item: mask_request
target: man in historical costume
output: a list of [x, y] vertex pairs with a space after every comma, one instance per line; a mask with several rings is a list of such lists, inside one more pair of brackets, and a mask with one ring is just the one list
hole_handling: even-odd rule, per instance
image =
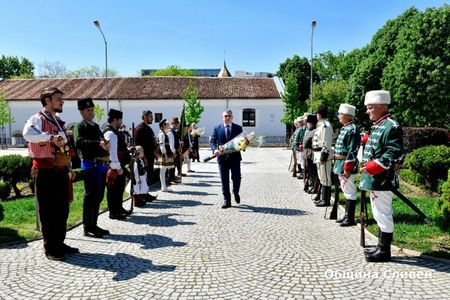
[[[174, 144], [176, 153], [174, 153], [174, 162], [175, 168], [172, 168], [168, 170], [169, 178], [169, 182], [176, 184], [180, 183], [181, 182], [181, 178], [182, 176], [186, 176], [186, 174], [182, 173], [182, 161], [183, 157], [181, 155], [181, 132], [179, 128], [180, 123], [178, 118], [177, 117], [173, 117], [171, 122], [170, 129], [174, 138]], [[175, 170], [177, 170], [177, 177], [175, 174]]]
[[331, 193], [332, 179], [331, 175], [333, 154], [332, 143], [333, 128], [327, 119], [328, 109], [326, 106], [320, 106], [316, 114], [318, 122], [316, 130], [313, 139], [314, 161], [316, 163], [320, 182], [322, 186], [320, 199], [314, 202], [319, 207], [326, 206], [330, 206]]
[[123, 208], [123, 195], [126, 183], [126, 165], [128, 165], [130, 161], [130, 155], [128, 151], [127, 145], [122, 136], [118, 131], [118, 129], [122, 123], [123, 114], [120, 110], [111, 109], [108, 113], [108, 125], [103, 132], [104, 139], [110, 143], [110, 163], [106, 178], [107, 186], [107, 199], [109, 210], [109, 217], [112, 219], [117, 219], [122, 220], [127, 218], [125, 217], [131, 213]]
[[100, 205], [104, 197], [105, 186], [106, 182], [106, 174], [108, 169], [109, 155], [109, 143], [104, 140], [102, 132], [98, 124], [94, 122], [94, 104], [91, 98], [78, 99], [78, 106], [82, 119], [74, 128], [74, 138], [79, 157], [81, 158], [81, 167], [85, 189], [83, 205], [83, 223], [85, 236], [100, 238], [110, 233], [109, 231], [98, 227], [97, 223]]
[[346, 209], [344, 217], [335, 221], [343, 227], [356, 225], [355, 218], [355, 212], [357, 196], [357, 190], [354, 182], [356, 174], [358, 170], [358, 161], [357, 156], [361, 142], [361, 138], [359, 130], [355, 124], [353, 119], [356, 111], [356, 107], [348, 104], [341, 104], [338, 111], [338, 119], [343, 126], [341, 129], [335, 145], [335, 161], [333, 169], [333, 172], [338, 175], [341, 190], [342, 190], [346, 200]]
[[402, 161], [405, 152], [403, 142], [403, 133], [399, 123], [391, 118], [388, 107], [391, 101], [390, 95], [388, 91], [378, 90], [366, 92], [364, 105], [368, 108], [366, 112], [373, 123], [368, 141], [367, 141], [363, 155], [363, 165], [361, 181], [361, 188], [369, 192], [373, 215], [377, 223], [379, 230], [379, 237], [377, 247], [365, 250], [365, 254], [367, 262], [384, 262], [391, 260], [391, 244], [393, 236], [394, 226], [392, 202], [393, 193], [390, 189], [398, 187], [398, 179], [396, 173], [396, 165]]
[[[145, 168], [147, 176], [147, 182], [149, 185], [152, 181], [154, 172], [154, 167], [155, 155], [157, 144], [156, 145], [155, 135], [150, 125], [153, 123], [153, 113], [149, 110], [144, 110], [142, 113], [142, 122], [135, 128], [134, 133], [135, 145], [143, 147], [144, 153], [144, 158]], [[146, 198], [150, 201], [152, 201], [158, 197], [149, 194]]]
[[43, 106], [42, 111], [30, 117], [24, 126], [23, 133], [25, 140], [29, 142], [28, 150], [30, 155], [33, 159], [32, 170], [35, 187], [35, 193], [39, 207], [39, 215], [42, 226], [42, 231], [45, 254], [48, 259], [62, 261], [67, 254], [80, 252], [77, 248], [70, 247], [64, 243], [66, 235], [67, 220], [69, 213], [69, 204], [72, 200], [71, 161], [67, 144], [68, 138], [64, 123], [56, 114], [62, 112], [63, 104], [63, 92], [56, 88], [46, 88], [41, 92], [40, 99]]
[[317, 123], [317, 119], [316, 115], [312, 114], [308, 114], [305, 119], [305, 121], [307, 128], [303, 141], [302, 147], [303, 149], [304, 163], [305, 175], [306, 177], [304, 181], [304, 191], [310, 194], [314, 194], [318, 193], [319, 187], [319, 182], [317, 176], [317, 167], [313, 161], [313, 154], [312, 142], [315, 132]]
[[230, 171], [233, 184], [232, 192], [234, 196], [235, 201], [238, 205], [240, 202], [240, 197], [239, 193], [241, 182], [241, 173], [240, 164], [242, 159], [240, 152], [236, 152], [219, 156], [219, 154], [223, 149], [220, 147], [244, 131], [241, 126], [232, 122], [233, 120], [233, 115], [231, 110], [227, 110], [222, 113], [222, 119], [223, 123], [215, 126], [210, 140], [210, 146], [214, 155], [218, 156], [217, 159], [222, 186], [222, 191], [224, 199], [222, 207], [224, 209], [231, 207], [231, 198], [229, 178], [230, 178]]
[[303, 141], [307, 127], [306, 128], [306, 123], [304, 123], [304, 118], [307, 114], [306, 113], [302, 116], [297, 118], [296, 121], [298, 127], [294, 135], [294, 140], [295, 150], [297, 157], [297, 163], [298, 173], [297, 178], [299, 179], [303, 179], [304, 174], [304, 167], [303, 146]]

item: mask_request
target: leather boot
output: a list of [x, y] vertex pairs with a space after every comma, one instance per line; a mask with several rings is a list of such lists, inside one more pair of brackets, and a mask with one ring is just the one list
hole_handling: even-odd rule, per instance
[[341, 218], [336, 220], [336, 223], [341, 223], [346, 220], [348, 216], [349, 200], [346, 200], [346, 207], [344, 216]]
[[331, 186], [322, 186], [322, 198], [316, 203], [315, 203], [317, 207], [321, 207], [330, 206], [331, 204]]
[[391, 257], [391, 244], [393, 236], [393, 233], [389, 233], [381, 232], [380, 243], [380, 244], [376, 251], [372, 253], [366, 254], [365, 254], [367, 263], [368, 262], [386, 262], [390, 261]]
[[364, 251], [365, 254], [369, 254], [373, 253], [377, 251], [378, 247], [380, 247], [381, 241], [380, 243], [381, 237], [381, 231], [379, 227], [378, 230], [378, 242], [376, 246], [372, 247], [365, 248]]
[[355, 218], [355, 212], [356, 204], [356, 200], [346, 200], [347, 206], [347, 217], [340, 225], [341, 227], [345, 227], [352, 226], [356, 225]]
[[146, 203], [145, 199], [144, 199], [143, 195], [139, 194], [135, 194], [133, 195], [134, 205], [136, 207], [144, 207]]
[[319, 184], [317, 190], [317, 194], [313, 200], [315, 202], [319, 201], [321, 198], [322, 190], [322, 186], [323, 185]]

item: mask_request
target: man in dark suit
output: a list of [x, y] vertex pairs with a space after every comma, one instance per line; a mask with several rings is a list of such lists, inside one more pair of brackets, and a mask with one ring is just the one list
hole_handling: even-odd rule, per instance
[[240, 197], [239, 193], [241, 178], [240, 161], [242, 160], [240, 152], [236, 152], [219, 156], [220, 152], [223, 151], [222, 145], [231, 140], [243, 131], [241, 126], [232, 122], [233, 119], [232, 110], [227, 110], [222, 113], [223, 122], [215, 127], [210, 140], [210, 146], [214, 155], [218, 156], [217, 158], [222, 185], [222, 190], [224, 198], [224, 202], [222, 208], [226, 208], [231, 207], [231, 199], [229, 179], [229, 175], [231, 170], [231, 178], [233, 182], [233, 193], [236, 203], [240, 204]]
[[[149, 186], [152, 182], [154, 171], [154, 166], [156, 146], [155, 134], [150, 126], [153, 121], [153, 113], [149, 110], [144, 110], [142, 114], [142, 118], [143, 122], [138, 125], [134, 130], [135, 142], [135, 146], [142, 146], [144, 150], [145, 163], [145, 167], [147, 175], [147, 181]], [[155, 199], [158, 196], [149, 195], [148, 199], [151, 201]]]

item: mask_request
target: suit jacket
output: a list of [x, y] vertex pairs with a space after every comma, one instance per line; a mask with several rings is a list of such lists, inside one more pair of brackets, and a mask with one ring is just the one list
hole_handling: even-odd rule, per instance
[[144, 150], [144, 154], [147, 159], [153, 161], [155, 158], [156, 144], [155, 135], [152, 129], [148, 125], [143, 122], [142, 122], [135, 128], [134, 132], [135, 140], [135, 144], [138, 145], [142, 146]]
[[[230, 138], [231, 139], [227, 140], [225, 130], [225, 125], [222, 123], [215, 127], [212, 135], [210, 141], [210, 147], [213, 152], [218, 149], [219, 146], [224, 144], [238, 135], [243, 131], [242, 127], [238, 124], [232, 123], [230, 133]], [[231, 154], [221, 155], [217, 159], [220, 164], [226, 160], [233, 161], [240, 161], [242, 160], [240, 152], [236, 152]]]

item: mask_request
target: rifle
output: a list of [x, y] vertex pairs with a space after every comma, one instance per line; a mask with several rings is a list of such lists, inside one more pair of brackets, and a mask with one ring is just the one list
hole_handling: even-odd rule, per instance
[[297, 177], [297, 161], [296, 152], [293, 146], [292, 151], [292, 156], [291, 163], [293, 163], [292, 169], [293, 175], [292, 173], [292, 177]]
[[365, 248], [365, 228], [366, 224], [365, 219], [367, 211], [366, 200], [366, 191], [362, 189], [360, 195], [361, 195], [360, 212], [360, 223], [361, 227], [360, 236], [360, 246], [364, 248]]
[[393, 187], [392, 186], [391, 190], [395, 195], [412, 209], [416, 212], [425, 223], [429, 225], [433, 225], [432, 221], [416, 206], [408, 199], [397, 189]]
[[[133, 187], [131, 184], [130, 195], [130, 201], [131, 199], [130, 207], [130, 211], [129, 209], [130, 215], [133, 212], [134, 208], [133, 189]], [[132, 122], [132, 134], [131, 141], [130, 141], [132, 146], [135, 146], [135, 132], [134, 134], [135, 129], [134, 122]], [[128, 167], [133, 168], [133, 165], [132, 165]], [[130, 169], [131, 176], [133, 176], [131, 171]], [[131, 181], [131, 178], [130, 179]]]
[[336, 220], [337, 218], [337, 213], [339, 201], [339, 196], [340, 190], [339, 192], [340, 187], [339, 182], [339, 178], [337, 174], [334, 174], [333, 176], [335, 189], [334, 200], [332, 210], [329, 217], [330, 220]]

